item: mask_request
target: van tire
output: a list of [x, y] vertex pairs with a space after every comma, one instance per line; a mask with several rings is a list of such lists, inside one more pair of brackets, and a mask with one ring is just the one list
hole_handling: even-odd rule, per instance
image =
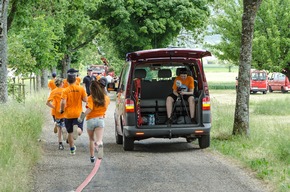
[[272, 94], [273, 91], [270, 85], [268, 88], [270, 93], [271, 92]]
[[124, 151], [133, 151], [134, 149], [134, 139], [129, 137], [126, 137], [123, 131], [123, 147]]
[[283, 93], [287, 93], [288, 91], [283, 87], [281, 87], [281, 92]]
[[204, 135], [198, 138], [199, 147], [202, 149], [206, 148], [210, 146], [210, 135]]

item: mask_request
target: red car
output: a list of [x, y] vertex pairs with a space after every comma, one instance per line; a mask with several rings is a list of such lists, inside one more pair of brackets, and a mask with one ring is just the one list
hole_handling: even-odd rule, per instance
[[[250, 89], [250, 93], [254, 93], [261, 92], [264, 94], [266, 94], [268, 90], [268, 75], [266, 71], [264, 70], [259, 70], [253, 69], [251, 70]], [[236, 89], [238, 84], [238, 79], [236, 77]]]
[[273, 72], [269, 80], [269, 86], [268, 84], [269, 90], [270, 92], [277, 91], [282, 91], [280, 92], [285, 93], [289, 91], [290, 90], [290, 86], [289, 79], [284, 74], [277, 72]]
[[250, 92], [252, 93], [263, 92], [261, 93], [266, 94], [268, 90], [268, 76], [266, 71], [264, 70], [251, 70], [250, 88]]

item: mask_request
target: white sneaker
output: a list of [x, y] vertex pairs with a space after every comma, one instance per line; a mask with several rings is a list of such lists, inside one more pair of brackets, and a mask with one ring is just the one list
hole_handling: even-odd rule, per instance
[[98, 156], [97, 154], [98, 159], [102, 159], [103, 157], [103, 144], [99, 144], [101, 145], [98, 145]]
[[73, 125], [73, 138], [75, 141], [78, 137], [78, 125]]

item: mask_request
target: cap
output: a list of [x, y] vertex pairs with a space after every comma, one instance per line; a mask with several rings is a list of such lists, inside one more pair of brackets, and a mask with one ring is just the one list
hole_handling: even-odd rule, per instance
[[52, 77], [56, 77], [56, 73], [54, 71], [52, 74]]
[[76, 73], [80, 71], [73, 68], [70, 69], [66, 72], [69, 73]]
[[104, 87], [108, 86], [107, 85], [107, 79], [104, 77], [103, 77], [99, 79], [99, 83]]

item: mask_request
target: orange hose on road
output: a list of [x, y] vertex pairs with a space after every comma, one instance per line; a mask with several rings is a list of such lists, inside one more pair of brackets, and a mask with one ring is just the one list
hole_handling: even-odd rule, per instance
[[99, 168], [101, 163], [101, 159], [97, 159], [97, 160], [93, 169], [91, 172], [83, 182], [76, 190], [76, 192], [81, 192], [88, 184], [95, 175], [97, 172]]

